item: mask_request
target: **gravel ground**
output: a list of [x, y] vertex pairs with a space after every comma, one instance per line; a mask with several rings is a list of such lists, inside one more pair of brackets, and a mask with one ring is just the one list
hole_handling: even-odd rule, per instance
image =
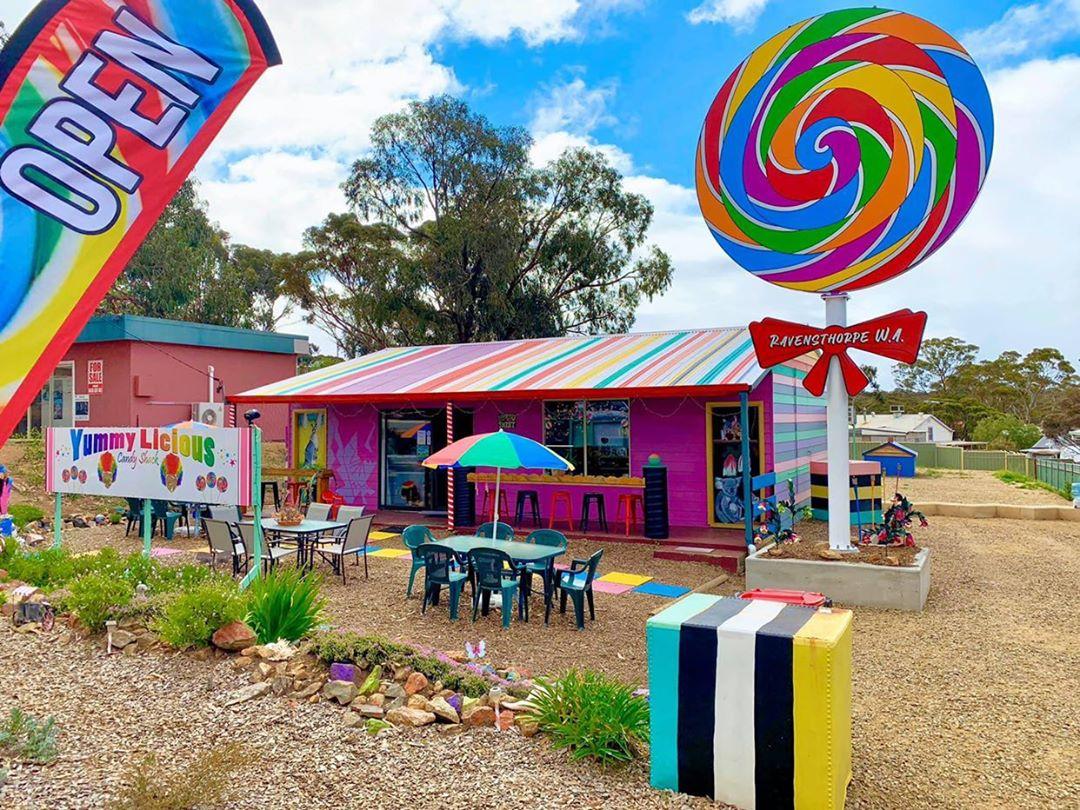
[[[994, 477], [993, 473], [985, 471], [966, 471], [936, 470], [933, 475], [918, 474], [914, 479], [899, 479], [899, 489], [916, 505], [922, 502], [974, 503], [990, 503], [1032, 505], [1045, 504], [1063, 506], [1070, 502], [1053, 493], [1040, 489], [1023, 489], [1018, 486], [1005, 483]], [[895, 490], [897, 478], [890, 478], [885, 482], [886, 498]]]
[[[915, 614], [859, 608], [855, 617], [853, 696], [854, 778], [849, 794], [849, 808], [1080, 807], [1080, 698], [1074, 684], [1080, 667], [1075, 586], [1080, 579], [1080, 525], [1065, 522], [985, 521], [930, 517], [931, 527], [915, 530], [918, 543], [933, 548], [933, 584], [925, 612]], [[272, 788], [250, 782], [236, 806], [280, 806], [346, 804], [359, 793], [422, 806], [499, 806], [523, 791], [548, 806], [619, 804], [636, 807], [660, 806], [673, 799], [649, 791], [643, 768], [609, 775], [584, 766], [566, 766], [561, 755], [510, 735], [452, 738], [407, 732], [375, 741], [344, 732], [329, 708], [268, 701], [225, 711], [213, 704], [214, 694], [235, 684], [233, 673], [184, 659], [160, 658], [150, 678], [140, 659], [101, 657], [76, 646], [0, 634], [0, 657], [8, 674], [0, 680], [0, 712], [17, 703], [35, 714], [56, 714], [62, 726], [61, 760], [49, 769], [16, 772], [0, 797], [0, 807], [90, 807], [115, 788], [126, 764], [152, 748], [167, 762], [186, 763], [196, 750], [217, 740], [248, 739], [264, 753], [261, 772], [271, 776]], [[585, 634], [571, 630], [569, 616], [500, 630], [496, 618], [450, 625], [442, 607], [420, 617], [418, 599], [402, 600], [409, 566], [396, 560], [372, 558], [372, 579], [328, 584], [331, 620], [343, 628], [424, 642], [443, 649], [457, 648], [465, 639], [487, 638], [492, 660], [548, 673], [583, 663], [641, 683], [646, 679], [643, 625], [650, 611], [666, 601], [638, 594], [597, 596], [598, 620]], [[646, 546], [607, 544], [604, 569], [649, 573], [668, 583], [692, 585], [711, 578], [717, 570], [696, 564], [654, 561]], [[67, 531], [69, 545], [82, 550], [113, 540], [118, 532], [111, 528]], [[581, 557], [594, 546], [575, 541], [571, 552]], [[740, 577], [720, 589], [729, 593], [742, 586]], [[810, 524], [811, 536], [825, 527]]]

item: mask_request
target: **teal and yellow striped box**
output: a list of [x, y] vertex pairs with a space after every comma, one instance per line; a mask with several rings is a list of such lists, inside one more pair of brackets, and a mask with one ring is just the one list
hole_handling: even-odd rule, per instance
[[651, 783], [654, 788], [710, 797], [745, 809], [790, 807], [823, 810], [843, 807], [851, 774], [851, 611], [813, 608], [692, 593], [647, 621], [647, 637], [651, 718]]

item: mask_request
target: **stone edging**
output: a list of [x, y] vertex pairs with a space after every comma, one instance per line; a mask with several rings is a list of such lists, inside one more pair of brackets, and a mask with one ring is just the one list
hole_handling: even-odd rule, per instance
[[925, 503], [921, 502], [917, 506], [925, 515], [982, 519], [1054, 520], [1075, 521], [1080, 522], [1080, 510], [1072, 506], [1001, 504], [973, 504], [938, 502]]

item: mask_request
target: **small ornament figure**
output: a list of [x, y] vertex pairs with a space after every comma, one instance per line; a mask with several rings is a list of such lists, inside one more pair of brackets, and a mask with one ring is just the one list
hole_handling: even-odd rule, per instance
[[13, 487], [13, 481], [4, 465], [0, 465], [0, 515], [4, 515], [8, 514], [9, 505]]
[[920, 511], [901, 493], [897, 492], [883, 519], [883, 525], [878, 529], [864, 531], [859, 543], [866, 545], [873, 544], [896, 547], [915, 547], [915, 541], [910, 529], [913, 519], [918, 518], [921, 528], [929, 525], [925, 515]]

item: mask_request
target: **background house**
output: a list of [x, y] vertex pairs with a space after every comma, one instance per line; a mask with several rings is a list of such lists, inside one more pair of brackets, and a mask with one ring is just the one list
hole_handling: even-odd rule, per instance
[[[16, 436], [41, 427], [159, 426], [195, 418], [229, 425], [234, 415], [224, 403], [230, 394], [296, 374], [298, 358], [309, 354], [308, 339], [301, 335], [275, 333], [127, 315], [93, 317], [53, 373], [15, 432]], [[288, 417], [286, 406], [266, 406], [261, 423], [268, 440], [283, 441]], [[213, 393], [211, 397], [210, 368], [214, 370]]]
[[921, 413], [891, 413], [887, 414], [858, 414], [855, 423], [855, 434], [858, 439], [866, 441], [886, 441], [891, 439], [902, 442], [915, 442], [948, 443], [953, 441], [954, 432], [946, 423], [931, 414]]

